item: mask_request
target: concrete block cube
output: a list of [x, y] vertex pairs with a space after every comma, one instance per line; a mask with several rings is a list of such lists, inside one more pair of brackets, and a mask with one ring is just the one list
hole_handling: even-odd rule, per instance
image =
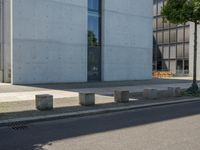
[[175, 97], [177, 97], [181, 96], [181, 88], [179, 87], [168, 87], [168, 91], [170, 96]]
[[157, 99], [158, 97], [158, 91], [155, 89], [144, 89], [143, 96], [144, 98], [151, 99]]
[[93, 93], [79, 93], [79, 104], [83, 106], [91, 106], [95, 105], [95, 94]]
[[51, 95], [45, 94], [43, 95], [36, 95], [35, 97], [36, 109], [39, 110], [43, 111], [48, 110], [52, 110], [53, 108], [53, 96]]
[[125, 103], [129, 102], [129, 91], [116, 91], [115, 90], [114, 95], [115, 102], [121, 103]]

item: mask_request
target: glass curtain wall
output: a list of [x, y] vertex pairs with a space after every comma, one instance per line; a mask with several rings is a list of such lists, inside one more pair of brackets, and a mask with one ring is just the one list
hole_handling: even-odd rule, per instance
[[184, 76], [189, 74], [189, 24], [180, 25], [172, 24], [168, 22], [164, 22], [162, 17], [161, 14], [161, 10], [164, 4], [164, 0], [154, 0], [154, 36], [153, 47], [154, 51], [153, 56], [153, 68], [154, 70], [163, 71], [169, 71], [176, 75], [180, 76]]
[[101, 81], [101, 0], [88, 0], [88, 81]]

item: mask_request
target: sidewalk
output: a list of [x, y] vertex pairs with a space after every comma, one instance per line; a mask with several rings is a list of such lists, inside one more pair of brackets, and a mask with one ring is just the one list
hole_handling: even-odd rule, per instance
[[[164, 90], [170, 87], [180, 87], [184, 89], [188, 88], [191, 84], [191, 81], [187, 81], [173, 80], [173, 84], [170, 80], [155, 80], [147, 81], [140, 81], [140, 85], [137, 81], [130, 83], [125, 84], [125, 82], [110, 83], [104, 83], [102, 87], [91, 88], [96, 83], [89, 84], [85, 87], [79, 88], [81, 85], [66, 84], [58, 85], [59, 84], [51, 85], [29, 86], [15, 86], [7, 84], [0, 85], [0, 89], [4, 89], [4, 92], [0, 92], [0, 126], [9, 124], [14, 122], [23, 121], [28, 121], [32, 120], [36, 121], [39, 120], [43, 120], [64, 117], [81, 116], [87, 114], [92, 114], [108, 112], [122, 110], [152, 106], [168, 104], [179, 103], [187, 101], [196, 101], [200, 100], [200, 98], [182, 97], [170, 98], [166, 98], [155, 100], [146, 100], [139, 97], [134, 97], [130, 99], [131, 101], [130, 103], [122, 104], [118, 104], [114, 102], [113, 92], [116, 90], [129, 90], [131, 93], [140, 92], [147, 88], [152, 88], [160, 90]], [[36, 94], [50, 94], [54, 95], [54, 110], [42, 112], [35, 109], [35, 103], [34, 99]], [[92, 107], [83, 107], [79, 106], [78, 97], [78, 92], [92, 92], [96, 93], [96, 105]], [[128, 84], [130, 86], [124, 86]], [[119, 86], [114, 86], [117, 84]]]
[[64, 98], [77, 97], [79, 92], [92, 92], [101, 95], [112, 95], [115, 90], [127, 90], [131, 92], [141, 92], [145, 89], [150, 88], [161, 90], [165, 90], [169, 87], [180, 87], [184, 89], [188, 88], [191, 84], [191, 80], [173, 80], [152, 79], [154, 80], [150, 80], [123, 82], [113, 82], [97, 83], [71, 84], [61, 84], [43, 85], [21, 86], [12, 85], [8, 84], [0, 84], [0, 102], [8, 102], [21, 101], [34, 100], [36, 94], [50, 94], [54, 96], [54, 98]]

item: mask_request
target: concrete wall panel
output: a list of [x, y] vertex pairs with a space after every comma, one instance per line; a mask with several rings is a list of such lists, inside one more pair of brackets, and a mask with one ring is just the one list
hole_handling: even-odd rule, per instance
[[87, 81], [87, 10], [87, 0], [78, 0], [80, 1], [72, 0], [13, 0], [13, 31], [14, 35], [13, 42], [13, 83], [16, 84], [54, 83], [61, 82], [83, 82]]
[[103, 66], [103, 81], [127, 80], [148, 79], [152, 79], [152, 39], [153, 35], [152, 19], [153, 1], [139, 0], [111, 0], [107, 1], [104, 1], [104, 5], [105, 9], [103, 12]]

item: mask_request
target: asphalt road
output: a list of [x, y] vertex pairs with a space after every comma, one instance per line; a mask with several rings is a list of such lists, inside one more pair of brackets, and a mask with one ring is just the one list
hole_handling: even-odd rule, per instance
[[200, 102], [193, 102], [191, 103], [179, 104], [166, 106], [121, 112], [78, 118], [68, 119], [46, 122], [36, 123], [25, 125], [0, 128], [0, 150], [200, 150]]

